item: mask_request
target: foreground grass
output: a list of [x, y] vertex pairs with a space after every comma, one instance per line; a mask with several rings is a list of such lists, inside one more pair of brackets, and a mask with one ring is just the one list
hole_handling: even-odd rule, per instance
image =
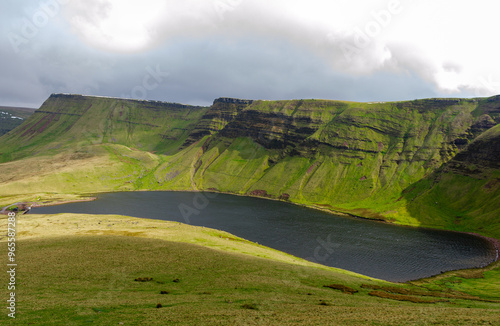
[[[461, 283], [455, 283], [456, 289], [447, 288], [443, 278], [437, 282], [428, 281], [417, 286], [396, 284], [372, 279], [348, 272], [316, 265], [216, 230], [185, 225], [180, 223], [115, 216], [61, 214], [57, 215], [26, 215], [18, 217], [17, 264], [17, 313], [16, 324], [55, 325], [260, 325], [432, 325], [493, 325], [498, 322], [500, 303], [492, 301], [494, 295], [486, 293], [475, 297], [462, 292]], [[0, 316], [0, 324], [9, 323], [6, 313]], [[4, 285], [8, 282], [3, 272], [0, 280]], [[344, 288], [358, 291], [352, 294], [344, 293]], [[134, 281], [139, 278], [152, 280], [144, 282]], [[0, 220], [3, 231], [6, 225], [5, 220]], [[394, 294], [399, 291], [408, 294]], [[3, 263], [7, 255], [2, 255]]]
[[[76, 236], [127, 236], [133, 238], [144, 238], [155, 239], [199, 245], [229, 253], [244, 254], [292, 264], [323, 269], [343, 275], [349, 280], [361, 278], [367, 280], [375, 279], [345, 270], [328, 267], [310, 262], [282, 252], [249, 241], [226, 232], [204, 227], [199, 227], [176, 222], [129, 217], [117, 215], [100, 215], [74, 214], [64, 213], [66, 214], [49, 215], [37, 214], [17, 215], [17, 240], [45, 239]], [[0, 228], [4, 231], [7, 227], [7, 220], [4, 216], [0, 221]], [[0, 241], [6, 241], [6, 237], [2, 235]]]

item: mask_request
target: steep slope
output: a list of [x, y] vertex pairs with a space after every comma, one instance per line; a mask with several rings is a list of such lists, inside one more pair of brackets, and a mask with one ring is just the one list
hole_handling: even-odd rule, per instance
[[430, 176], [413, 185], [405, 195], [410, 201], [409, 212], [430, 224], [434, 224], [457, 230], [477, 230], [484, 234], [491, 236], [498, 236], [500, 232], [499, 218], [500, 214], [500, 125], [497, 125], [478, 137], [463, 151], [458, 154], [449, 162]]
[[[193, 173], [197, 189], [216, 189], [221, 191], [263, 195], [276, 198], [280, 197], [307, 204], [315, 204], [379, 218], [396, 218], [401, 214], [405, 215], [405, 201], [400, 199], [402, 191], [413, 183], [430, 174], [453, 157], [480, 133], [498, 123], [500, 102], [497, 98], [485, 100], [437, 99], [389, 103], [356, 103], [312, 100], [302, 101], [255, 101], [248, 105], [218, 132], [207, 139], [194, 160], [195, 169], [170, 165], [170, 170], [182, 177], [183, 173]], [[418, 224], [417, 220], [404, 222]], [[402, 207], [400, 212], [393, 207]]]
[[208, 108], [181, 105], [181, 104], [147, 101], [136, 101], [123, 99], [88, 97], [79, 95], [59, 94], [53, 94], [25, 123], [13, 132], [1, 138], [0, 145], [0, 161], [7, 161], [35, 154], [59, 152], [68, 147], [105, 143], [116, 143], [147, 151], [176, 152], [182, 145], [193, 128]]
[[202, 117], [183, 145], [186, 147], [197, 141], [203, 137], [217, 132], [221, 130], [231, 121], [247, 106], [254, 101], [228, 98], [220, 98], [215, 100], [213, 104]]

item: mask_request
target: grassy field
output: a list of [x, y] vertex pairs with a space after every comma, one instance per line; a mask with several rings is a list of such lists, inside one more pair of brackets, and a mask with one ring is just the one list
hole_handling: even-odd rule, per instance
[[[477, 279], [466, 273], [450, 275], [434, 280], [423, 280], [416, 284], [394, 284], [357, 275], [353, 273], [317, 265], [247, 241], [224, 232], [172, 222], [125, 217], [63, 214], [59, 215], [18, 215], [17, 268], [17, 316], [15, 324], [26, 325], [297, 325], [497, 325], [500, 305], [499, 297], [476, 286]], [[9, 318], [3, 313], [0, 319], [1, 324], [9, 324]], [[498, 277], [484, 270], [484, 278]], [[4, 285], [8, 279], [3, 272], [0, 281]], [[1, 219], [1, 229], [5, 229], [6, 219]], [[5, 244], [5, 237], [0, 241]]]

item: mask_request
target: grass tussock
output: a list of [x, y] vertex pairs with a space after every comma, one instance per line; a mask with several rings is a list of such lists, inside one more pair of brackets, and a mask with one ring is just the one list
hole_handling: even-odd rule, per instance
[[325, 306], [333, 306], [333, 303], [323, 300], [320, 300], [318, 304], [318, 305]]
[[257, 305], [252, 303], [248, 304], [249, 303], [241, 305], [241, 308], [245, 309], [254, 310], [259, 310]]
[[359, 291], [351, 287], [340, 284], [331, 284], [329, 285], [324, 285], [324, 287], [339, 290], [343, 292], [341, 293], [349, 294], [353, 294], [358, 292]]

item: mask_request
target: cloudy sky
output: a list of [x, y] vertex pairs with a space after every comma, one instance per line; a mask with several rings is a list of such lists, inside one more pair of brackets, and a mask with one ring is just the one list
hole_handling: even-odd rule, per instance
[[231, 97], [255, 99], [290, 99], [315, 98], [366, 101], [400, 100], [433, 97], [470, 97], [500, 94], [500, 47], [497, 36], [499, 3], [491, 0], [461, 1], [423, 0], [138, 0], [2, 0], [0, 6], [0, 105], [39, 107], [51, 93], [71, 93], [168, 101], [207, 106], [217, 97]]

